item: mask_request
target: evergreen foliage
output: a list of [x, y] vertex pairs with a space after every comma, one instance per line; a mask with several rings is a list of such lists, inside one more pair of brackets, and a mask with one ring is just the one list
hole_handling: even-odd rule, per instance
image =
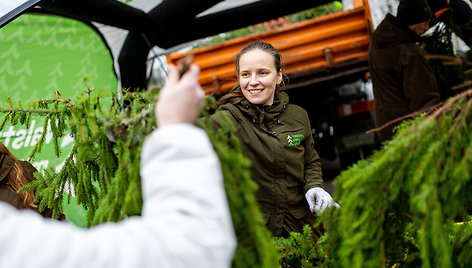
[[[394, 139], [368, 159], [359, 162], [336, 178], [336, 198], [342, 207], [337, 210], [328, 209], [321, 218], [327, 232], [316, 244], [312, 239], [310, 226], [306, 226], [302, 234], [293, 233], [287, 238], [272, 238], [265, 226], [254, 195], [257, 186], [250, 178], [250, 163], [242, 154], [232, 121], [221, 112], [217, 125], [207, 116], [214, 108], [215, 99], [208, 97], [199, 126], [206, 130], [221, 161], [227, 196], [239, 245], [232, 267], [380, 267], [393, 266], [414, 267], [467, 267], [472, 261], [472, 226], [469, 214], [472, 202], [472, 145], [472, 90], [451, 99], [433, 114], [421, 116], [403, 124]], [[73, 191], [79, 203], [88, 209], [87, 219], [90, 226], [109, 221], [118, 221], [126, 217], [139, 214], [142, 206], [139, 171], [139, 153], [145, 136], [153, 130], [155, 123], [153, 107], [158, 92], [150, 91], [141, 93], [123, 92], [121, 97], [100, 92], [87, 92], [78, 97], [76, 103], [59, 99], [41, 100], [25, 105], [9, 100], [9, 107], [0, 109], [4, 116], [1, 122], [0, 129], [8, 123], [28, 125], [33, 117], [41, 116], [47, 119], [45, 125], [51, 127], [56, 143], [56, 153], [60, 155], [57, 139], [69, 132], [75, 139], [75, 143], [61, 170], [56, 173], [52, 168], [41, 174], [37, 172], [38, 179], [22, 189], [35, 191], [41, 210], [48, 206], [58, 215], [62, 210], [61, 206], [65, 193]], [[31, 157], [41, 150], [41, 139], [33, 149]], [[104, 102], [112, 103], [105, 107]]]
[[338, 12], [343, 10], [343, 4], [339, 1], [334, 1], [329, 3], [302, 11], [292, 14], [287, 16], [287, 20], [292, 23], [295, 23], [314, 18], [333, 13]]
[[[7, 124], [24, 124], [27, 128], [32, 117], [41, 116], [46, 118], [45, 129], [49, 125], [52, 130], [57, 156], [61, 153], [58, 144], [59, 138], [69, 133], [75, 140], [72, 150], [61, 170], [56, 173], [52, 167], [43, 173], [36, 172], [37, 179], [20, 190], [34, 190], [40, 211], [46, 207], [51, 208], [56, 216], [62, 213], [62, 203], [65, 192], [73, 193], [77, 198], [78, 203], [88, 209], [87, 220], [89, 226], [111, 221], [119, 221], [129, 216], [140, 214], [142, 206], [141, 189], [139, 170], [140, 162], [140, 152], [145, 138], [154, 128], [156, 124], [154, 116], [154, 106], [157, 96], [157, 91], [133, 92], [122, 92], [120, 96], [103, 92], [89, 91], [78, 96], [76, 103], [58, 98], [54, 99], [34, 101], [24, 108], [20, 100], [16, 105], [9, 99], [9, 107], [0, 109], [5, 115], [1, 121], [0, 130]], [[235, 127], [230, 119], [221, 115], [217, 128], [208, 115], [214, 108], [216, 102], [213, 97], [207, 96], [205, 108], [201, 115], [203, 119], [198, 122], [199, 126], [206, 130], [221, 161], [226, 191], [238, 242], [238, 246], [233, 263], [233, 267], [251, 267], [272, 268], [278, 266], [278, 258], [270, 232], [266, 228], [255, 198], [256, 184], [252, 181], [249, 168], [251, 163], [243, 156], [237, 136], [234, 135]], [[40, 151], [45, 138], [45, 133], [33, 149], [30, 160]], [[111, 103], [106, 108], [102, 103]]]
[[425, 56], [429, 59], [429, 63], [433, 70], [439, 87], [441, 99], [445, 100], [466, 88], [462, 85], [467, 78], [466, 73], [467, 68], [470, 68], [470, 64], [468, 64], [467, 55], [457, 55], [453, 45], [452, 38], [453, 29], [458, 28], [452, 22], [452, 20], [449, 15], [446, 20], [450, 23], [445, 23], [437, 26], [431, 34], [424, 37], [424, 48], [429, 55]]
[[323, 235], [319, 240], [315, 242], [312, 235], [312, 228], [306, 224], [303, 229], [303, 233], [298, 233], [292, 232], [288, 238], [274, 238], [274, 243], [279, 253], [279, 262], [281, 267], [288, 268], [302, 267], [306, 268], [323, 267], [330, 267], [330, 260], [327, 258], [325, 245], [327, 237], [327, 234]]
[[390, 267], [396, 265], [407, 267], [467, 267], [472, 263], [471, 238], [471, 224], [468, 212], [472, 204], [472, 177], [472, 89], [451, 99], [435, 112], [429, 115], [425, 114], [408, 122], [403, 123], [392, 141], [385, 143], [383, 149], [365, 160], [361, 161], [342, 173], [335, 181], [336, 189], [335, 199], [340, 201], [341, 208], [335, 211], [329, 210], [322, 218], [329, 235], [327, 253], [334, 267]]
[[[359, 162], [336, 178], [336, 198], [342, 207], [338, 210], [328, 209], [321, 218], [327, 233], [316, 243], [312, 240], [311, 229], [307, 225], [302, 234], [293, 233], [287, 238], [272, 238], [265, 226], [254, 195], [257, 186], [250, 178], [250, 163], [242, 154], [232, 121], [221, 112], [217, 125], [207, 116], [214, 108], [215, 99], [208, 97], [199, 126], [206, 130], [221, 161], [227, 196], [239, 245], [236, 252], [233, 267], [399, 267], [468, 267], [472, 261], [472, 226], [470, 218], [472, 182], [472, 89], [453, 98], [431, 114], [424, 114], [401, 125], [394, 139], [368, 159]], [[53, 131], [57, 156], [61, 153], [58, 144], [59, 138], [69, 132], [76, 140], [61, 170], [56, 172], [51, 168], [42, 174], [37, 173], [38, 179], [26, 186], [23, 190], [35, 190], [40, 209], [50, 207], [57, 216], [62, 210], [61, 206], [65, 193], [73, 191], [79, 203], [88, 209], [87, 219], [90, 226], [109, 221], [118, 221], [132, 215], [139, 215], [142, 206], [139, 171], [139, 156], [144, 137], [152, 131], [155, 125], [153, 105], [157, 96], [155, 90], [137, 93], [123, 92], [121, 97], [100, 92], [88, 92], [80, 95], [75, 103], [59, 99], [41, 100], [26, 105], [9, 100], [9, 107], [0, 109], [5, 114], [1, 122], [0, 129], [8, 123], [28, 125], [33, 117], [42, 116]], [[40, 151], [43, 137], [32, 150], [31, 158]]]
[[[27, 109], [18, 109], [23, 106], [18, 101], [18, 108], [14, 108], [13, 102], [9, 100], [10, 107], [0, 109], [5, 115], [2, 122], [1, 129], [9, 121], [12, 125], [23, 124], [29, 128], [30, 117], [41, 116], [45, 117], [44, 129], [51, 128], [57, 156], [61, 155], [58, 139], [68, 133], [75, 139], [75, 143], [61, 170], [57, 174], [52, 167], [43, 173], [35, 173], [38, 179], [26, 186], [21, 190], [35, 190], [40, 211], [47, 206], [53, 210], [55, 216], [62, 212], [63, 191], [75, 192], [78, 202], [88, 210], [87, 221], [89, 226], [108, 221], [118, 221], [127, 216], [140, 214], [142, 204], [140, 187], [139, 166], [139, 155], [132, 152], [138, 152], [143, 142], [141, 138], [151, 131], [153, 125], [152, 108], [148, 102], [154, 99], [153, 93], [139, 94], [126, 93], [119, 102], [116, 95], [100, 92], [93, 94], [89, 91], [78, 96], [75, 106], [70, 100], [66, 101], [59, 99], [40, 100], [30, 104]], [[45, 130], [41, 138], [32, 150], [30, 160], [40, 151], [46, 135]], [[113, 100], [109, 110], [102, 109], [101, 100], [105, 97]]]

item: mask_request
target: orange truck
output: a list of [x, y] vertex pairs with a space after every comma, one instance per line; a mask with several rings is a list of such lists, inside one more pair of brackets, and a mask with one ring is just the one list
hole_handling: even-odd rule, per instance
[[193, 54], [195, 58], [194, 62], [202, 69], [199, 80], [206, 93], [220, 97], [237, 84], [234, 66], [234, 57], [243, 46], [254, 40], [262, 40], [273, 44], [281, 53], [284, 59], [284, 71], [289, 77], [289, 84], [287, 88], [291, 103], [297, 104], [306, 109], [310, 117], [316, 148], [323, 159], [339, 163], [344, 167], [367, 155], [379, 145], [375, 134], [367, 134], [366, 131], [374, 127], [372, 118], [373, 100], [368, 90], [368, 50], [372, 28], [369, 6], [367, 0], [355, 0], [353, 9], [334, 13], [292, 24], [288, 24], [263, 32], [184, 52], [175, 52], [167, 55], [167, 62], [175, 64], [187, 54]]

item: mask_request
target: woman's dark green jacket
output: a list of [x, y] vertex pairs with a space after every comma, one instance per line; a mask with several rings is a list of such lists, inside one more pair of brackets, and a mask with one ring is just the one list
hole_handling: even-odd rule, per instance
[[252, 178], [258, 183], [259, 187], [256, 196], [268, 227], [275, 236], [280, 236], [292, 231], [301, 232], [304, 224], [310, 224], [314, 222], [314, 216], [310, 211], [304, 196], [310, 188], [323, 186], [320, 158], [314, 148], [314, 142], [308, 116], [305, 110], [298, 106], [289, 103], [288, 95], [283, 92], [276, 92], [274, 104], [270, 106], [253, 105], [245, 99], [237, 104], [228, 103], [219, 107], [218, 112], [225, 112], [231, 115], [238, 129], [237, 134], [241, 142], [242, 150], [246, 157], [252, 161]]

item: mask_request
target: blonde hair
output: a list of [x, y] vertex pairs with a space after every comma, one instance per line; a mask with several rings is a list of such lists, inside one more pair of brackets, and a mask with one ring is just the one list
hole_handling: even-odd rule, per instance
[[[8, 156], [14, 160], [14, 164], [11, 170], [7, 176], [8, 182], [12, 189], [17, 192], [20, 188], [29, 183], [29, 182], [24, 175], [23, 168], [21, 163], [8, 149], [4, 144], [0, 142], [0, 152]], [[25, 205], [31, 207], [35, 208], [38, 206], [34, 204], [35, 197], [33, 191], [27, 191], [19, 194]]]

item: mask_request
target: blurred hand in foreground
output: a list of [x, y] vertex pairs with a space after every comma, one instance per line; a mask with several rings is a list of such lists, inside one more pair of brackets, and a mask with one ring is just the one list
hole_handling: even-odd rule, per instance
[[155, 113], [158, 127], [162, 127], [167, 125], [183, 123], [194, 123], [199, 114], [203, 104], [204, 93], [198, 81], [198, 77], [200, 72], [199, 67], [195, 65], [191, 65], [190, 69], [180, 78], [180, 75], [175, 65], [168, 65], [168, 79], [165, 85], [160, 91], [156, 105]]

